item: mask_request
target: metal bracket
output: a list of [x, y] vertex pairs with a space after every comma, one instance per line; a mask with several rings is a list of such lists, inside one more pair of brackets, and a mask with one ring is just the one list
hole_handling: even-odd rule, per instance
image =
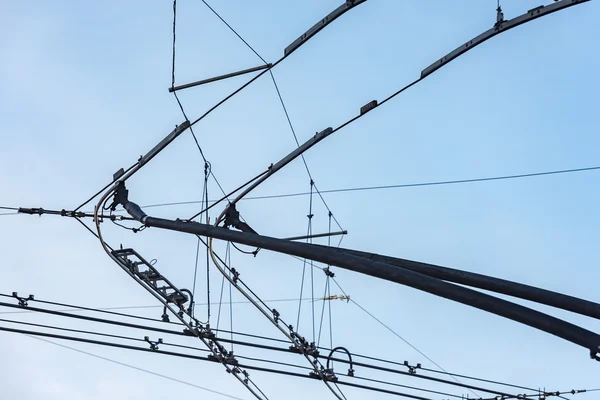
[[416, 370], [421, 368], [421, 364], [419, 363], [415, 365], [417, 366], [412, 366], [407, 362], [409, 361], [404, 361], [404, 365], [409, 368], [409, 373], [414, 375], [415, 374], [418, 372]]
[[20, 297], [17, 292], [12, 292], [12, 297], [13, 297], [19, 300], [19, 306], [22, 307], [27, 307], [28, 305], [28, 300], [34, 300], [34, 295], [31, 294], [27, 297]]
[[157, 351], [158, 349], [158, 345], [163, 343], [163, 339], [161, 338], [158, 339], [158, 341], [151, 341], [147, 335], [146, 337], [145, 335], [144, 340], [150, 344], [150, 349], [153, 351]]

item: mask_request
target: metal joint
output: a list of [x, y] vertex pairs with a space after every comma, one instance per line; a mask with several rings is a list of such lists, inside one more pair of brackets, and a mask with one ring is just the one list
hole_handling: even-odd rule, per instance
[[163, 343], [163, 339], [161, 338], [160, 338], [156, 341], [151, 341], [149, 338], [149, 336], [145, 336], [144, 339], [146, 342], [150, 344], [150, 349], [153, 351], [157, 351], [158, 349], [158, 345]]
[[12, 292], [12, 297], [18, 299], [20, 308], [21, 307], [27, 307], [28, 305], [28, 301], [30, 300], [34, 300], [34, 295], [31, 294], [27, 297], [20, 297], [17, 292]]
[[409, 361], [404, 361], [404, 364], [407, 368], [408, 366], [409, 371], [408, 372], [413, 375], [417, 373], [417, 369], [419, 369], [421, 368], [421, 364], [419, 363], [415, 365], [417, 366], [412, 366], [407, 362]]

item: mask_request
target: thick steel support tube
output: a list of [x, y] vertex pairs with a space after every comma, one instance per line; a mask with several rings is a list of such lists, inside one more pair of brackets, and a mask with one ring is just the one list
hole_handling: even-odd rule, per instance
[[293, 242], [259, 235], [233, 231], [223, 228], [192, 222], [175, 221], [152, 217], [147, 217], [144, 222], [147, 226], [210, 237], [261, 248], [317, 261], [378, 278], [402, 284], [513, 320], [554, 335], [586, 348], [595, 356], [600, 350], [600, 335], [559, 319], [514, 303], [412, 271], [403, 268], [353, 255], [334, 249], [302, 243]]
[[600, 319], [600, 304], [571, 296], [511, 281], [466, 271], [398, 258], [365, 252], [349, 249], [338, 249], [349, 254], [392, 265], [439, 279], [511, 296], [558, 308], [594, 318]]

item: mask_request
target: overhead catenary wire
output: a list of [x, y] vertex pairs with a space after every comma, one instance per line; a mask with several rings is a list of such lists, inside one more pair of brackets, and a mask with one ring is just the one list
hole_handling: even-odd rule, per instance
[[[233, 399], [239, 399], [229, 395], [182, 381], [175, 378], [169, 377], [103, 357], [64, 345], [43, 339], [37, 336], [46, 337], [55, 337], [59, 339], [68, 340], [114, 347], [130, 350], [135, 350], [158, 354], [208, 361], [208, 359], [198, 356], [186, 354], [170, 352], [166, 352], [162, 350], [153, 350], [146, 348], [141, 348], [108, 342], [92, 341], [80, 338], [58, 335], [49, 334], [41, 332], [31, 332], [0, 327], [0, 331], [20, 333], [31, 338], [39, 339], [55, 345], [95, 357], [101, 359], [167, 379], [171, 380], [211, 392], [215, 394], [220, 394]], [[279, 371], [266, 368], [243, 365], [241, 366], [246, 369], [283, 374], [305, 378], [310, 378], [306, 375], [300, 374], [288, 371]], [[586, 393], [600, 391], [600, 388], [596, 389], [591, 389], [575, 390], [560, 392], [562, 394], [573, 394]], [[277, 365], [286, 365], [297, 368], [305, 369], [305, 367], [295, 365], [287, 363], [277, 363]], [[363, 386], [365, 385], [355, 385], [355, 387], [361, 387], [368, 390], [374, 390], [378, 391], [378, 388]], [[430, 390], [416, 387], [404, 386], [415, 390], [428, 391]], [[270, 362], [270, 360], [260, 359], [252, 359], [261, 362]], [[408, 395], [409, 398], [422, 398]], [[529, 395], [527, 397], [535, 397], [538, 395]], [[381, 384], [390, 384], [382, 381]], [[347, 383], [337, 382], [343, 385]], [[394, 391], [389, 394], [397, 394]], [[367, 378], [362, 380], [372, 380]], [[556, 392], [546, 392], [552, 394]], [[515, 398], [520, 396], [516, 394]]]
[[51, 341], [43, 338], [25, 334], [24, 336], [41, 341], [66, 349], [118, 365], [135, 370], [161, 378], [178, 383], [198, 389], [234, 400], [244, 400], [242, 399], [225, 393], [179, 379], [142, 368], [126, 363], [121, 362], [107, 357], [102, 356], [69, 346]]
[[[474, 389], [490, 393], [508, 395], [504, 392], [479, 387], [458, 382], [451, 381], [423, 375], [414, 375], [408, 372], [401, 371], [396, 368], [388, 368], [371, 364], [353, 361], [354, 365], [366, 368], [412, 377], [416, 379], [423, 379], [456, 386]], [[46, 310], [29, 307], [33, 311], [80, 319], [89, 321], [115, 325], [167, 334], [172, 334], [178, 336], [190, 337], [182, 332], [152, 327], [126, 323], [121, 322], [76, 315], [72, 315], [50, 310]], [[288, 348], [283, 348], [263, 345], [255, 343], [243, 342], [237, 340], [233, 342], [243, 346], [254, 347], [266, 350], [288, 353], [292, 351]], [[22, 307], [20, 306], [4, 303], [0, 303], [0, 306], [16, 308]], [[334, 358], [329, 359], [336, 362], [347, 363], [349, 360]], [[183, 346], [183, 347], [201, 351], [207, 351], [195, 347]], [[219, 338], [219, 341], [229, 342], [229, 339]], [[320, 355], [319, 358], [327, 360], [327, 356]], [[468, 377], [472, 380], [478, 378]], [[249, 336], [260, 337], [255, 335], [247, 335]], [[517, 387], [515, 384], [511, 386]]]
[[[111, 347], [144, 352], [154, 354], [158, 354], [191, 359], [202, 361], [214, 362], [206, 357], [162, 350], [162, 349], [153, 350], [149, 348], [143, 348], [121, 344], [100, 341], [47, 333], [43, 332], [31, 331], [0, 327], [0, 331], [36, 336], [58, 339]], [[307, 375], [294, 372], [255, 366], [239, 364], [239, 367], [245, 369], [265, 372], [275, 374], [299, 377], [307, 379], [314, 379]], [[336, 383], [369, 390], [379, 391], [419, 400], [432, 400], [421, 397], [390, 391], [385, 391], [384, 389], [355, 384], [344, 382], [338, 382]]]

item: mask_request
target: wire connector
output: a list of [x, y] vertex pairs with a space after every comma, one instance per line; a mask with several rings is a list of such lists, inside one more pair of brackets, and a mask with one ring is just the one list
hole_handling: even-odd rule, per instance
[[414, 375], [417, 373], [417, 369], [419, 369], [421, 368], [421, 364], [419, 363], [415, 365], [417, 366], [413, 366], [408, 363], [408, 361], [404, 361], [404, 365], [410, 370], [408, 372], [413, 375]]
[[12, 297], [18, 299], [20, 308], [21, 307], [27, 307], [28, 305], [28, 301], [30, 300], [34, 300], [34, 295], [31, 294], [27, 297], [20, 297], [17, 292], [12, 292]]
[[152, 341], [148, 338], [150, 337], [145, 335], [144, 340], [150, 344], [150, 349], [153, 351], [157, 351], [158, 349], [158, 345], [163, 343], [163, 339], [161, 338], [160, 338], [156, 341]]

